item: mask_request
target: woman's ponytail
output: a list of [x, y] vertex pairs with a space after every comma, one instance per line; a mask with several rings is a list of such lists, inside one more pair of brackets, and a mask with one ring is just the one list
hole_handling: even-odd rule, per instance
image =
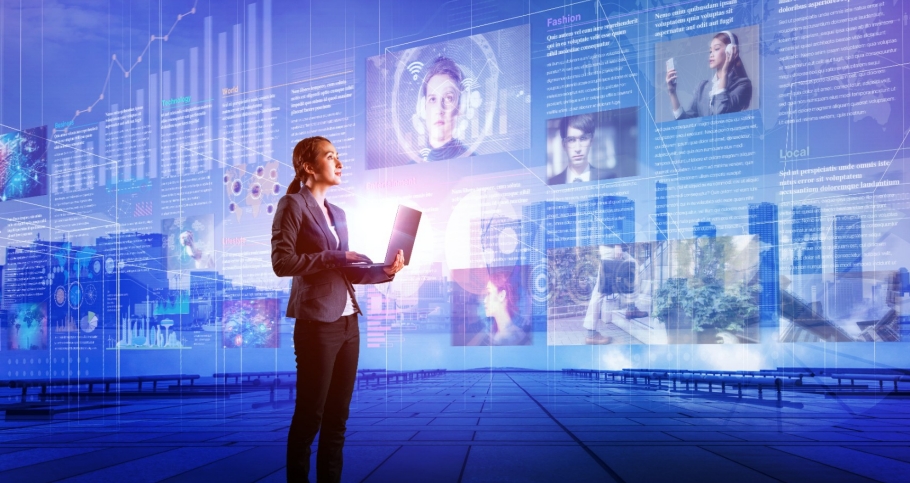
[[302, 187], [306, 182], [309, 176], [304, 167], [306, 163], [314, 160], [317, 155], [317, 150], [322, 142], [330, 142], [327, 138], [320, 136], [312, 136], [299, 141], [293, 150], [292, 161], [295, 172], [295, 177], [288, 186], [286, 194], [295, 194], [301, 191]]

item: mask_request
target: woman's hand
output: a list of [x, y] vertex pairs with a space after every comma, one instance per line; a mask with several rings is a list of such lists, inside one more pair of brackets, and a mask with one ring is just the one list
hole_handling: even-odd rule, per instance
[[373, 261], [365, 255], [352, 251], [346, 251], [345, 254], [345, 259], [347, 263], [352, 264], [361, 263], [365, 263], [369, 264]]
[[670, 99], [671, 103], [671, 107], [674, 112], [680, 109], [680, 103], [676, 93], [677, 81], [677, 71], [674, 69], [672, 69], [667, 72], [666, 77], [666, 81], [668, 89]]
[[394, 263], [390, 266], [383, 267], [383, 271], [389, 276], [393, 276], [394, 275], [401, 270], [404, 266], [403, 250], [399, 250]]
[[738, 56], [738, 50], [737, 46], [732, 44], [727, 47], [731, 47], [731, 53], [725, 57], [725, 61], [721, 68], [717, 71], [718, 85], [717, 84], [718, 89], [726, 89], [727, 77], [728, 72], [733, 69], [734, 63]]
[[666, 77], [666, 81], [668, 89], [668, 92], [672, 95], [676, 93], [677, 77], [677, 71], [674, 69], [667, 71]]

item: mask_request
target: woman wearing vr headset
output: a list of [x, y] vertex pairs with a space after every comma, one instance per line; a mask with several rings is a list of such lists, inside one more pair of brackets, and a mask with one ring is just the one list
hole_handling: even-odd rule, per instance
[[749, 108], [752, 95], [752, 85], [739, 54], [739, 45], [737, 36], [729, 31], [723, 31], [713, 36], [709, 48], [709, 67], [715, 70], [715, 75], [709, 80], [702, 81], [695, 91], [691, 105], [688, 109], [683, 109], [677, 96], [676, 89], [677, 71], [669, 60], [666, 80], [672, 108], [676, 119], [684, 119], [743, 111]]
[[463, 73], [454, 60], [444, 57], [438, 57], [431, 65], [422, 84], [417, 108], [418, 114], [422, 119], [427, 141], [430, 151], [426, 158], [427, 161], [436, 161], [454, 158], [464, 155], [468, 149], [459, 139], [454, 136], [461, 113]]

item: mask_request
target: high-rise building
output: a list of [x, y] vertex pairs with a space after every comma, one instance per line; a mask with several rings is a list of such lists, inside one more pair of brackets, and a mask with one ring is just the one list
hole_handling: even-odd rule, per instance
[[862, 285], [862, 242], [861, 217], [854, 215], [836, 215], [833, 228], [834, 238], [834, 271], [835, 275], [833, 308], [836, 316], [843, 317], [849, 315], [855, 305], [863, 300]]
[[668, 220], [667, 216], [668, 190], [666, 183], [656, 182], [656, 197], [655, 222], [657, 231], [656, 234], [656, 242], [667, 241], [668, 237]]
[[759, 298], [760, 318], [763, 326], [776, 326], [778, 322], [780, 299], [779, 286], [779, 259], [778, 206], [772, 203], [764, 202], [757, 204], [750, 204], [748, 210], [749, 234], [757, 235], [759, 243], [759, 276], [761, 291]]
[[723, 280], [724, 276], [724, 259], [722, 245], [716, 244], [716, 226], [707, 221], [700, 221], [693, 228], [693, 235], [695, 239], [695, 274], [698, 278], [706, 281], [712, 279]]
[[545, 323], [547, 292], [547, 255], [549, 249], [575, 247], [577, 243], [576, 220], [576, 207], [569, 202], [542, 201], [523, 207], [521, 228], [522, 264], [530, 269], [530, 290], [532, 297], [532, 316], [536, 323]]
[[824, 292], [822, 280], [821, 210], [818, 206], [806, 205], [796, 205], [792, 211], [791, 234], [792, 254], [793, 258], [791, 270], [792, 282], [792, 294], [811, 306], [817, 311], [821, 311], [821, 297]]
[[717, 231], [716, 226], [711, 223], [707, 221], [701, 221], [693, 226], [693, 237], [697, 238], [701, 237], [716, 238]]
[[578, 246], [588, 246], [626, 244], [635, 243], [635, 216], [634, 201], [626, 197], [612, 196], [600, 196], [590, 198], [581, 202], [577, 206], [577, 218]]

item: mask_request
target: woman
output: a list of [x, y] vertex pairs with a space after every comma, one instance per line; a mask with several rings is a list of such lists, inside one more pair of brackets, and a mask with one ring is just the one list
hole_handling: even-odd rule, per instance
[[527, 345], [530, 341], [526, 333], [516, 322], [519, 313], [518, 306], [518, 297], [509, 279], [509, 273], [497, 272], [491, 274], [486, 287], [486, 293], [484, 301], [485, 316], [493, 319], [494, 323], [492, 335], [492, 345]]
[[725, 31], [715, 35], [709, 46], [709, 67], [715, 70], [715, 74], [711, 80], [702, 81], [695, 91], [691, 106], [687, 109], [682, 109], [676, 91], [677, 72], [674, 68], [667, 71], [666, 80], [672, 108], [676, 120], [742, 111], [749, 108], [752, 95], [752, 86], [738, 52], [738, 38], [731, 32]]
[[357, 314], [361, 313], [355, 297], [353, 284], [389, 282], [403, 267], [403, 255], [400, 251], [392, 266], [365, 268], [353, 264], [370, 262], [368, 257], [348, 250], [348, 233], [343, 209], [326, 201], [326, 193], [331, 187], [341, 183], [342, 165], [335, 148], [327, 138], [316, 136], [299, 141], [293, 152], [293, 163], [296, 175], [278, 204], [272, 228], [272, 265], [276, 276], [294, 276], [286, 315], [295, 318], [294, 341], [297, 366], [297, 400], [288, 438], [287, 459], [287, 481], [308, 481], [310, 448], [316, 434], [320, 433], [317, 461], [317, 481], [340, 481], [344, 436], [356, 374], [360, 342]]

